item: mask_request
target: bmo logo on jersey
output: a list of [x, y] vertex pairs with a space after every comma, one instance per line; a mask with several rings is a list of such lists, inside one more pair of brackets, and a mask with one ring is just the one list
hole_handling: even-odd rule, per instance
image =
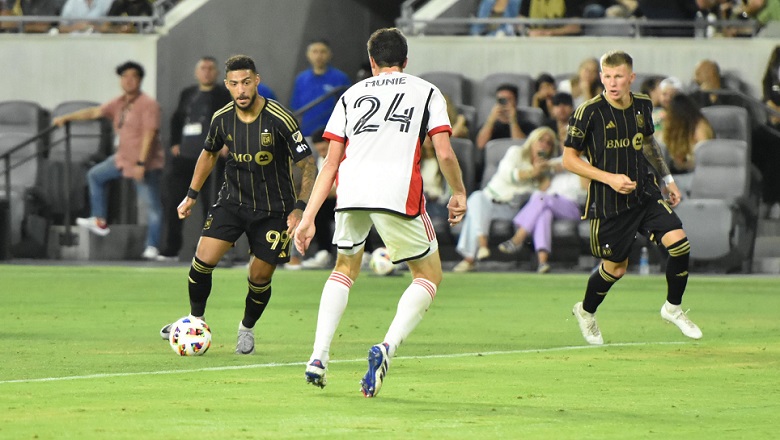
[[247, 153], [242, 154], [236, 153], [232, 153], [233, 159], [238, 163], [243, 163], [254, 162], [262, 166], [267, 165], [273, 161], [273, 154], [268, 151], [260, 151], [254, 155]]

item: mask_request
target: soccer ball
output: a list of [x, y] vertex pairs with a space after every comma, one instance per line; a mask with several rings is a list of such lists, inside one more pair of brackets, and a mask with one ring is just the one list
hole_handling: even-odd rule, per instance
[[204, 354], [210, 346], [211, 342], [211, 332], [209, 326], [201, 319], [190, 316], [186, 316], [178, 320], [171, 326], [169, 338], [170, 345], [174, 352], [182, 356], [198, 356]]
[[387, 249], [383, 247], [379, 247], [372, 252], [371, 258], [369, 264], [370, 269], [376, 274], [382, 276], [389, 275], [393, 273], [395, 269], [395, 266], [389, 256]]

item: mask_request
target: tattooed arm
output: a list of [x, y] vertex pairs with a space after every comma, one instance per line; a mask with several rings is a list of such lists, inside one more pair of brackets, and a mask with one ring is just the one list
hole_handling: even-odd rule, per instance
[[[298, 200], [308, 203], [312, 192], [317, 175], [317, 167], [314, 159], [311, 155], [295, 163], [302, 170], [301, 185], [298, 192]], [[301, 220], [303, 212], [303, 208], [297, 206], [289, 215], [287, 219], [288, 229], [288, 233], [293, 235]]]
[[673, 207], [677, 206], [681, 200], [681, 195], [679, 190], [671, 175], [669, 168], [665, 161], [660, 147], [652, 135], [644, 138], [643, 145], [643, 154], [649, 163], [663, 178], [669, 197], [668, 203]]

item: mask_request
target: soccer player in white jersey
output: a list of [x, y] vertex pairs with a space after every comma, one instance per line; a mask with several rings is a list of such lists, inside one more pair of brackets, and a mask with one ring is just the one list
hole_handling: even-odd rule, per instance
[[341, 96], [326, 126], [324, 137], [330, 141], [328, 153], [295, 236], [295, 246], [304, 254], [315, 233], [314, 218], [338, 174], [336, 224], [333, 242], [339, 247], [335, 267], [323, 289], [319, 311], [313, 353], [307, 365], [305, 377], [308, 383], [324, 388], [331, 341], [347, 304], [350, 288], [359, 274], [364, 247], [370, 228], [374, 224], [394, 263], [406, 261], [414, 279], [401, 296], [395, 316], [382, 342], [370, 348], [368, 355], [368, 371], [361, 382], [362, 393], [367, 397], [375, 397], [379, 392], [390, 361], [398, 348], [420, 321], [432, 302], [443, 277], [436, 236], [425, 206], [420, 168], [421, 145], [427, 134], [431, 137], [441, 170], [453, 193], [448, 204], [450, 225], [455, 225], [462, 220], [466, 210], [466, 193], [457, 159], [449, 141], [451, 130], [444, 97], [435, 86], [417, 77], [403, 73], [407, 60], [407, 42], [400, 29], [379, 29], [371, 35], [367, 45], [373, 76], [355, 84]]

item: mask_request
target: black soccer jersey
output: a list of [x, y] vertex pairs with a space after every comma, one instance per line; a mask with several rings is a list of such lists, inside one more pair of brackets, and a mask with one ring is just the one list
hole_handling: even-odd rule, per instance
[[636, 190], [626, 195], [617, 193], [608, 185], [595, 181], [590, 182], [584, 218], [610, 218], [637, 206], [650, 195], [658, 195], [660, 191], [642, 151], [644, 138], [653, 134], [652, 103], [646, 94], [632, 94], [632, 104], [627, 108], [622, 110], [611, 106], [603, 95], [596, 96], [580, 105], [571, 117], [565, 146], [574, 148], [580, 152], [585, 152], [590, 163], [597, 168], [611, 173], [624, 174], [637, 183]]
[[311, 150], [299, 129], [298, 124], [292, 113], [276, 101], [268, 99], [262, 108], [258, 117], [250, 123], [244, 123], [237, 117], [234, 101], [214, 113], [204, 147], [206, 151], [216, 152], [226, 145], [230, 151], [226, 162], [224, 182], [219, 194], [218, 204], [242, 206], [257, 211], [262, 211], [274, 216], [283, 216], [292, 211], [297, 196], [292, 177], [292, 164], [312, 154]]

